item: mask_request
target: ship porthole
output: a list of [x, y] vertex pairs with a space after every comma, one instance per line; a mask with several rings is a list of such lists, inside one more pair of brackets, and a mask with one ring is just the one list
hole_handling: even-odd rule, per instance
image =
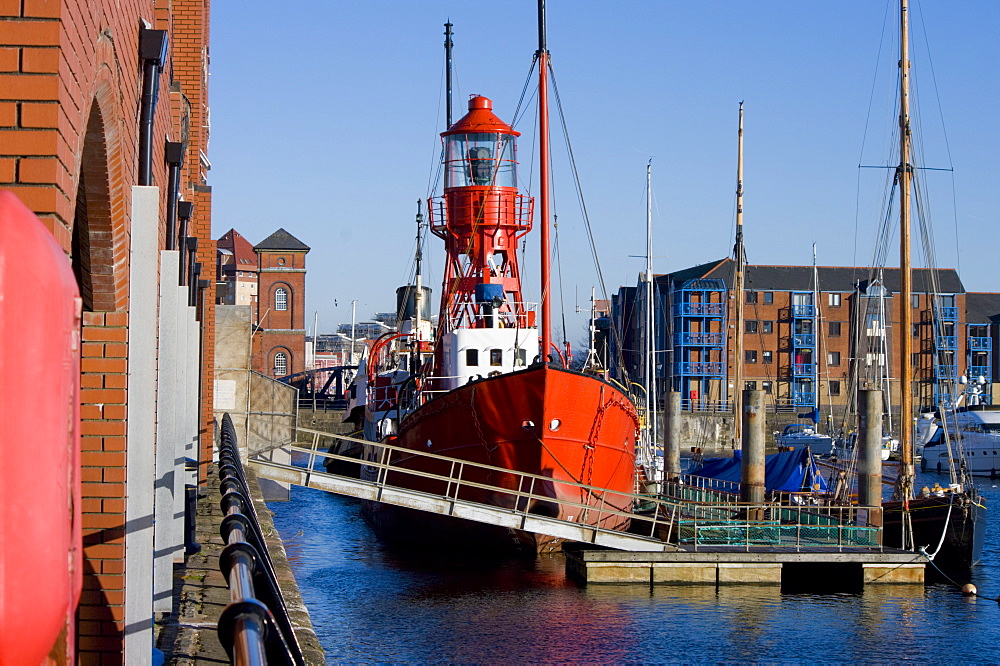
[[551, 431], [558, 431], [561, 426], [561, 419], [552, 419], [550, 423], [549, 427]]

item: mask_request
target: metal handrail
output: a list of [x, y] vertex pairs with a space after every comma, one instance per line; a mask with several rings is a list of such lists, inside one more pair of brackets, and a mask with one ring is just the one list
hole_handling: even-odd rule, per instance
[[[299, 430], [314, 435], [311, 448], [292, 446], [292, 451], [307, 454], [311, 471], [318, 456], [370, 467], [375, 473], [374, 485], [385, 488], [390, 474], [404, 474], [440, 483], [442, 492], [431, 495], [457, 501], [462, 490], [487, 491], [511, 497], [511, 510], [525, 510], [533, 500], [553, 501], [553, 496], [537, 491], [537, 483], [579, 488], [583, 497], [600, 498], [600, 505], [559, 498], [558, 502], [580, 518], [574, 522], [584, 522], [598, 529], [631, 521], [630, 533], [691, 546], [695, 550], [704, 545], [768, 545], [750, 537], [752, 531], [763, 525], [773, 534], [764, 541], [787, 547], [819, 547], [824, 548], [867, 547], [880, 549], [878, 521], [868, 522], [878, 508], [866, 507], [819, 506], [808, 504], [813, 498], [797, 496], [784, 503], [749, 504], [734, 500], [732, 492], [739, 485], [724, 482], [713, 487], [710, 480], [685, 475], [682, 483], [664, 484], [664, 494], [654, 495], [615, 491], [570, 481], [555, 481], [550, 477], [452, 458], [436, 454], [307, 429]], [[365, 444], [376, 449], [367, 460], [318, 451], [322, 436]], [[507, 486], [498, 486], [467, 478], [471, 470], [498, 472], [514, 477], [517, 481]], [[401, 462], [413, 463], [418, 458], [440, 463], [441, 469], [435, 472], [399, 466]], [[734, 544], [729, 533], [734, 530], [747, 534], [746, 543]], [[710, 543], [712, 533], [721, 529], [728, 531], [721, 543]], [[777, 514], [781, 524], [772, 524], [761, 517]], [[631, 511], [633, 507], [642, 507], [642, 513]], [[865, 518], [865, 524], [855, 524]]]
[[220, 568], [230, 587], [230, 601], [219, 617], [217, 633], [232, 662], [252, 666], [269, 664], [304, 665], [305, 661], [295, 636], [252, 501], [239, 453], [236, 433], [230, 414], [223, 415], [219, 446], [220, 505], [225, 515], [220, 526], [220, 533], [226, 545], [219, 558]]

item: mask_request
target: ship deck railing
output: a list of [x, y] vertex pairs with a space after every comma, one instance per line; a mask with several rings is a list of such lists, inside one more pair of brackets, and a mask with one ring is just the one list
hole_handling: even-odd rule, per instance
[[[301, 427], [298, 432], [310, 441], [304, 446], [291, 446], [292, 462], [278, 463], [257, 455], [248, 462], [264, 477], [346, 495], [535, 532], [561, 538], [634, 551], [697, 550], [712, 541], [726, 541], [726, 545], [747, 548], [767, 544], [793, 549], [822, 547], [836, 549], [864, 547], [880, 549], [879, 509], [872, 507], [817, 507], [799, 498], [800, 504], [744, 503], [719, 490], [674, 484], [684, 492], [656, 494], [624, 492], [440, 455]], [[333, 453], [339, 443], [353, 444], [364, 449], [365, 459]], [[777, 521], [777, 537], [754, 531], [763, 524]], [[336, 462], [341, 473], [322, 472], [323, 462]], [[557, 504], [564, 519], [553, 515]], [[363, 465], [366, 478], [358, 479]], [[715, 536], [722, 530], [729, 536]]]

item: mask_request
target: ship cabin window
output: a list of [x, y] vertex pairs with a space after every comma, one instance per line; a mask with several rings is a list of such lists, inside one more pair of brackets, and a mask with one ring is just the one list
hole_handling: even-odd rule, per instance
[[445, 187], [486, 186], [493, 185], [505, 187], [516, 187], [516, 181], [514, 147], [514, 138], [508, 134], [490, 133], [451, 134], [445, 138], [446, 155], [445, 160]]
[[490, 349], [490, 366], [502, 366], [502, 349]]
[[517, 349], [515, 356], [516, 357], [515, 366], [520, 367], [526, 366], [527, 362], [527, 354], [526, 350], [522, 349]]
[[478, 349], [466, 349], [466, 366], [474, 367], [479, 365], [478, 354]]

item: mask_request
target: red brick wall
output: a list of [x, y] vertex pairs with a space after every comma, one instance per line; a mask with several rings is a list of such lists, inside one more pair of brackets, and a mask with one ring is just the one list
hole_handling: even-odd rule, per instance
[[[211, 197], [200, 167], [200, 154], [207, 151], [207, 88], [204, 75], [208, 38], [208, 2], [181, 0], [0, 0], [0, 187], [12, 190], [43, 220], [75, 264], [87, 307], [83, 315], [81, 379], [81, 463], [84, 554], [84, 587], [78, 612], [78, 658], [81, 663], [121, 663], [124, 608], [124, 546], [126, 479], [128, 268], [131, 188], [137, 180], [138, 109], [141, 92], [141, 64], [137, 53], [141, 19], [155, 28], [171, 30], [171, 62], [161, 75], [153, 142], [153, 184], [161, 186], [161, 212], [165, 209], [167, 181], [162, 149], [166, 140], [180, 140], [186, 100], [192, 100], [188, 160], [185, 171], [184, 196], [197, 204], [191, 234], [200, 236], [199, 259], [210, 269], [215, 252], [210, 233]], [[210, 307], [203, 315], [208, 366], [212, 362], [214, 314]], [[206, 431], [211, 419], [211, 372], [205, 372]], [[74, 249], [74, 224], [85, 242]], [[172, 81], [179, 81], [183, 92], [170, 94]], [[165, 225], [160, 225], [161, 247], [165, 247]]]

